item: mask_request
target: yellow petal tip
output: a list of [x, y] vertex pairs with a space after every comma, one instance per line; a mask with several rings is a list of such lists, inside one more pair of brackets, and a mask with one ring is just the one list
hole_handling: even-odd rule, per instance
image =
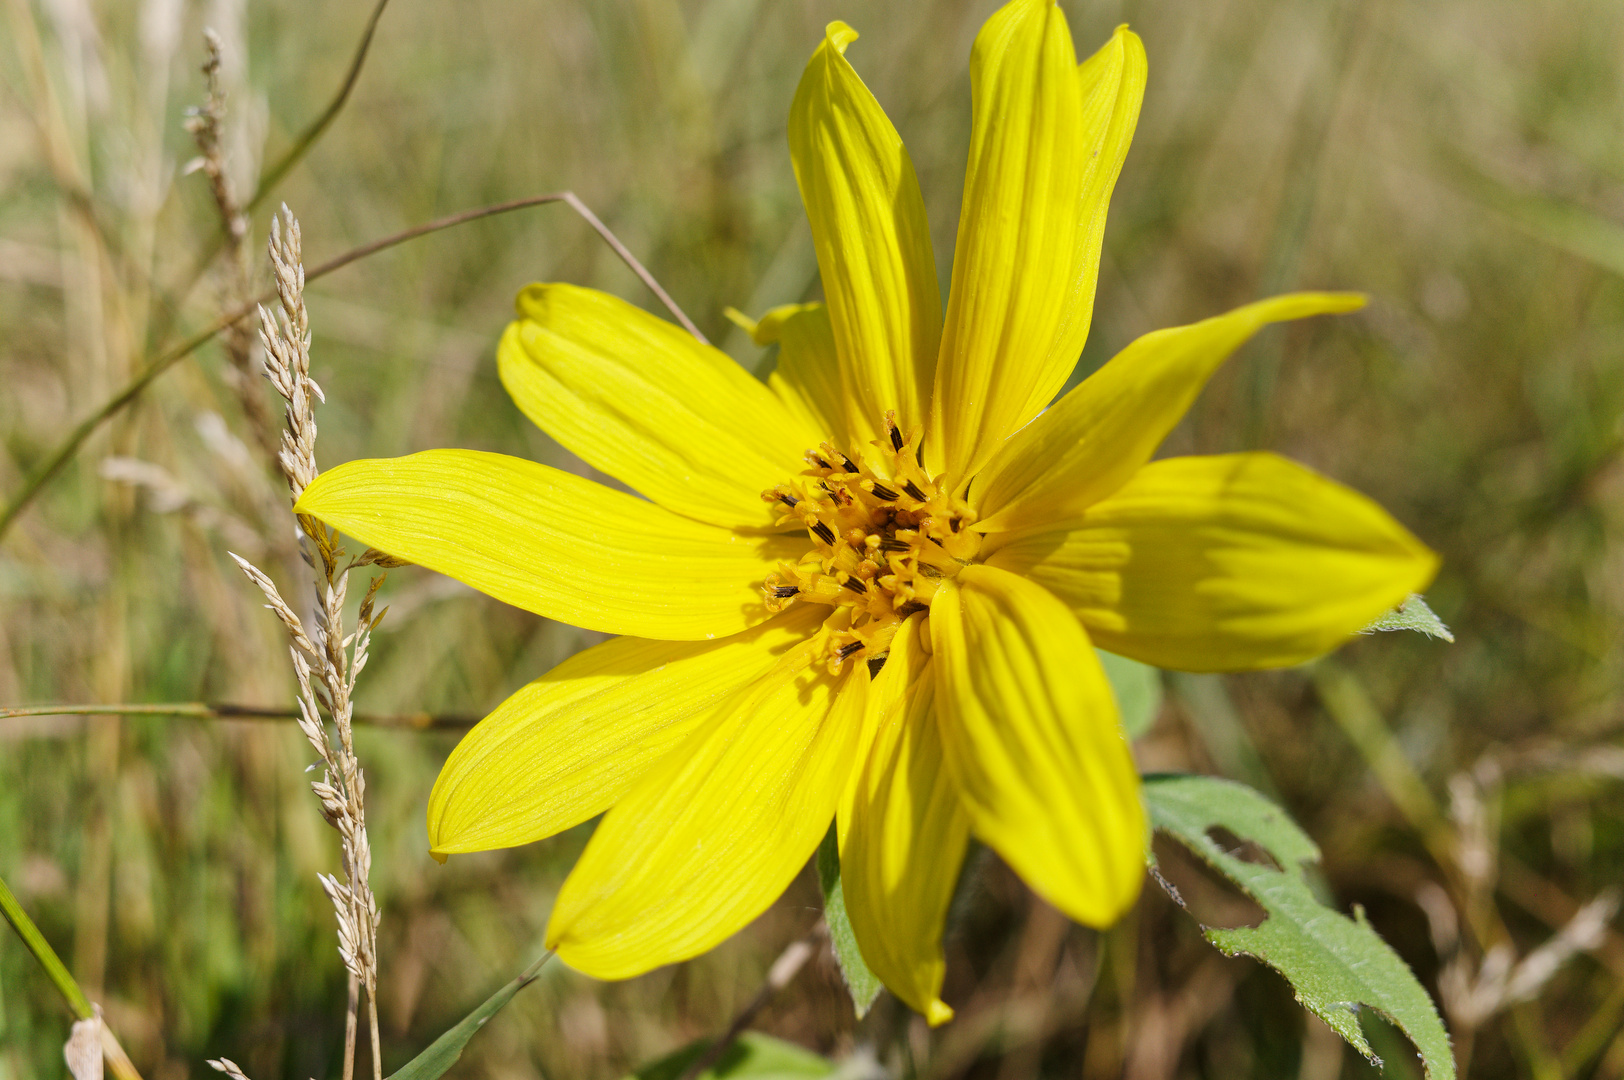
[[842, 21], [836, 20], [826, 25], [826, 43], [843, 56], [850, 43], [858, 39], [859, 35], [857, 31]]
[[953, 1019], [955, 1014], [952, 1008], [939, 999], [934, 999], [928, 1005], [925, 1012], [925, 1017], [930, 1027], [937, 1027]]
[[794, 315], [817, 306], [813, 304], [793, 303], [777, 306], [767, 311], [760, 319], [753, 322], [749, 331], [755, 344], [765, 347], [779, 342], [784, 324]]
[[723, 310], [723, 316], [754, 339], [759, 325], [758, 321], [750, 318], [737, 308], [727, 305]]
[[430, 849], [430, 856], [440, 865], [446, 864], [449, 858], [449, 854], [436, 849]]

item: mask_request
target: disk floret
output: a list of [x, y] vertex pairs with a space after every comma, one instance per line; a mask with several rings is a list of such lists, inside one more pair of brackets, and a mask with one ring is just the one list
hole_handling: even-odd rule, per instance
[[768, 610], [780, 612], [799, 600], [825, 604], [835, 609], [824, 623], [827, 667], [837, 675], [849, 659], [883, 659], [900, 624], [911, 615], [927, 609], [941, 579], [956, 575], [978, 552], [981, 538], [967, 527], [976, 519], [967, 504], [942, 486], [943, 477], [929, 477], [918, 460], [919, 426], [903, 435], [892, 412], [886, 412], [885, 438], [872, 442], [873, 452], [852, 455], [827, 442], [805, 454], [809, 467], [798, 479], [763, 492], [763, 499], [784, 509], [778, 525], [799, 524], [806, 528], [814, 545], [798, 564], [783, 563], [763, 584]]

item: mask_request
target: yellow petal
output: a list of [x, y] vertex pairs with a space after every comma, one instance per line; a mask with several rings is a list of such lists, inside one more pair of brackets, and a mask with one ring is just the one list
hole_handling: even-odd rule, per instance
[[1113, 694], [1086, 633], [1060, 600], [1033, 582], [991, 566], [971, 566], [943, 584], [933, 600], [929, 619], [937, 682], [937, 711], [948, 761], [977, 834], [997, 851], [1035, 892], [1077, 921], [1099, 928], [1114, 922], [1136, 900], [1144, 873], [1144, 819], [1137, 774], [1120, 730]]
[[946, 965], [940, 941], [969, 836], [969, 819], [944, 761], [941, 735], [934, 712], [935, 687], [931, 659], [920, 646], [916, 629], [921, 616], [907, 621], [892, 644], [889, 658], [871, 687], [865, 723], [873, 738], [860, 757], [849, 796], [843, 803], [840, 823], [842, 888], [851, 925], [865, 962], [887, 987], [936, 1026], [952, 1018], [954, 1011], [939, 998]]
[[667, 640], [698, 640], [730, 635], [767, 619], [759, 585], [781, 560], [799, 558], [807, 543], [790, 537], [743, 536], [684, 518], [647, 502], [577, 476], [522, 459], [468, 450], [431, 450], [401, 458], [352, 461], [320, 475], [295, 507], [365, 544], [452, 577], [509, 604], [587, 629]]
[[1015, 0], [996, 13], [980, 32], [971, 58], [973, 125], [951, 290], [925, 447], [931, 469], [946, 472], [955, 485], [974, 474], [1001, 441], [1045, 407], [1073, 370], [1089, 330], [1107, 204], [1136, 124], [1147, 71], [1141, 42], [1124, 28], [1079, 69], [1063, 13], [1049, 0]]
[[805, 431], [767, 388], [721, 351], [700, 342], [680, 328], [604, 292], [560, 284], [534, 284], [521, 291], [517, 303], [520, 318], [509, 326], [498, 348], [499, 374], [511, 397], [533, 422], [587, 463], [620, 480], [667, 509], [719, 526], [769, 528], [777, 515], [759, 494], [805, 468], [801, 454], [828, 433]]
[[616, 803], [645, 771], [673, 749], [728, 697], [767, 674], [787, 650], [806, 641], [819, 624], [820, 612], [805, 604], [746, 632], [713, 642], [660, 642], [622, 636], [576, 654], [508, 698], [460, 741], [443, 768], [429, 798], [428, 821], [431, 848], [437, 855], [516, 846], [545, 838], [595, 816]]
[[1267, 453], [1165, 459], [1146, 466], [1115, 494], [1093, 506], [1073, 530], [1025, 536], [996, 551], [988, 562], [1031, 577], [1070, 604], [1101, 648], [1160, 667], [1196, 671], [1219, 671], [1291, 666], [1327, 652], [1432, 580], [1438, 559], [1375, 502], [1300, 465]]
[[841, 447], [858, 447], [846, 427], [839, 362], [828, 311], [822, 303], [784, 305], [766, 313], [752, 331], [752, 339], [759, 345], [779, 344], [776, 367], [768, 379], [768, 386], [807, 430], [819, 431], [818, 440], [807, 444], [810, 450], [826, 439]]
[[604, 817], [556, 899], [547, 932], [547, 942], [569, 966], [600, 979], [626, 978], [703, 953], [737, 931], [767, 908], [801, 870], [830, 825], [861, 722], [868, 681], [867, 665], [857, 665], [841, 682], [810, 663], [811, 646], [796, 651], [658, 764]]
[[789, 122], [791, 158], [810, 223], [840, 364], [843, 407], [852, 440], [860, 447], [880, 436], [883, 411], [895, 409], [904, 430], [925, 419], [925, 401], [931, 387], [941, 328], [940, 298], [926, 215], [912, 163], [890, 121], [842, 54], [857, 33], [841, 22], [832, 22], [806, 69], [792, 105]]
[[1053, 527], [1076, 516], [1121, 486], [1143, 465], [1186, 412], [1219, 364], [1267, 324], [1322, 314], [1349, 312], [1364, 306], [1364, 297], [1349, 293], [1299, 293], [1263, 300], [1191, 325], [1159, 330], [1141, 337], [1006, 442], [978, 476], [971, 492], [980, 491], [978, 530], [989, 532]]

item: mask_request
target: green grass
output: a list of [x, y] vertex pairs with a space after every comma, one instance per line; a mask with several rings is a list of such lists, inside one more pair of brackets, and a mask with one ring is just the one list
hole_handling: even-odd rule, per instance
[[[1113, 204], [1086, 372], [1139, 334], [1293, 287], [1361, 288], [1375, 297], [1367, 314], [1275, 329], [1230, 362], [1168, 445], [1170, 453], [1273, 447], [1372, 494], [1445, 557], [1431, 601], [1459, 638], [1452, 646], [1407, 635], [1357, 640], [1341, 652], [1436, 798], [1489, 753], [1508, 763], [1499, 809], [1502, 867], [1485, 900], [1521, 950], [1542, 942], [1567, 909], [1616, 880], [1624, 845], [1624, 808], [1614, 773], [1530, 756], [1617, 742], [1624, 696], [1619, 414], [1624, 402], [1624, 286], [1612, 240], [1624, 219], [1624, 150], [1616, 137], [1624, 11], [1614, 0], [1215, 0], [1065, 3], [1084, 52], [1126, 19], [1146, 39], [1152, 74], [1138, 135]], [[770, 364], [720, 314], [817, 296], [816, 265], [789, 164], [784, 122], [800, 69], [831, 17], [863, 32], [849, 52], [914, 153], [946, 283], [968, 131], [967, 49], [992, 2], [392, 0], [352, 101], [254, 220], [256, 261], [277, 198], [299, 214], [311, 263], [391, 231], [474, 205], [570, 187], [612, 226], [711, 337], [753, 368]], [[204, 1057], [230, 1055], [256, 1080], [335, 1076], [345, 982], [315, 872], [336, 867], [336, 844], [305, 788], [309, 753], [292, 727], [153, 719], [0, 721], [0, 869], [151, 1079], [203, 1074]], [[13, 0], [0, 19], [0, 494], [9, 495], [65, 432], [122, 382], [150, 346], [151, 296], [122, 260], [172, 290], [216, 228], [203, 177], [175, 173], [191, 155], [181, 109], [199, 101], [202, 10], [226, 38], [240, 187], [320, 112], [343, 74], [370, 5], [182, 3], [168, 59], [149, 4], [87, 2], [98, 36], [75, 40], [67, 0]], [[160, 463], [205, 503], [262, 536], [269, 481], [257, 463], [239, 471], [198, 429], [210, 413], [247, 439], [217, 346], [172, 370], [91, 443], [0, 544], [0, 700], [288, 702], [292, 690], [278, 629], [227, 558], [224, 532], [99, 478], [98, 461], [115, 453]], [[448, 445], [500, 450], [579, 468], [507, 402], [492, 353], [518, 287], [532, 280], [577, 281], [657, 307], [583, 223], [555, 205], [479, 222], [378, 255], [311, 288], [322, 463]], [[1027, 926], [1027, 895], [993, 863], [965, 898], [949, 950], [948, 999], [964, 1013], [1001, 1002], [1028, 955], [1063, 987], [1101, 983], [1040, 1048], [984, 1053], [970, 1076], [1114, 1076], [1165, 1042], [1173, 1071], [1133, 1076], [1282, 1077], [1324, 1060], [1280, 980], [1242, 960], [1198, 984], [1215, 956], [1158, 893], [1106, 938], [1074, 929], [1045, 953]], [[431, 862], [422, 824], [428, 790], [454, 736], [375, 731], [361, 737], [382, 926], [384, 1054], [394, 1068], [526, 964], [586, 829], [517, 851]], [[1214, 713], [1211, 693], [1174, 694], [1139, 751], [1144, 767], [1205, 770], [1248, 761], [1323, 847], [1331, 894], [1359, 904], [1432, 987], [1439, 966], [1415, 892], [1442, 872], [1326, 711], [1304, 671], [1216, 681], [1238, 721]], [[596, 984], [555, 963], [470, 1045], [463, 1075], [612, 1077], [727, 1023], [782, 947], [813, 920], [817, 887], [808, 874], [763, 920], [707, 957], [624, 984]], [[410, 569], [395, 571], [359, 708], [480, 712], [591, 639]], [[1566, 966], [1538, 1002], [1489, 1021], [1473, 1041], [1472, 1076], [1544, 1076], [1624, 974], [1624, 944]], [[59, 1077], [69, 1015], [16, 939], [0, 935], [0, 1080]], [[883, 1005], [859, 1028], [821, 960], [763, 1018], [767, 1029], [830, 1054], [901, 1037], [920, 1066], [956, 1029], [928, 1036]], [[200, 327], [220, 311], [212, 280], [181, 299], [180, 328]], [[99, 244], [61, 194], [76, 175], [108, 230]], [[1160, 1028], [1145, 1019], [1191, 984], [1221, 988]], [[1578, 1065], [1574, 1076], [1619, 1074], [1624, 1042], [1610, 1045]]]

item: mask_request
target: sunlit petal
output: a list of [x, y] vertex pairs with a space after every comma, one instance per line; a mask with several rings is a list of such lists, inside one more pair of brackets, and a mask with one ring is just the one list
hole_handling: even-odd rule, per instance
[[1029, 580], [990, 566], [972, 566], [944, 583], [932, 605], [929, 623], [937, 676], [937, 710], [948, 760], [977, 835], [993, 847], [1038, 894], [1077, 921], [1094, 926], [1107, 926], [1125, 912], [1138, 895], [1144, 872], [1145, 826], [1137, 775], [1120, 729], [1113, 694], [1086, 633], [1062, 601]]
[[1300, 465], [1268, 453], [1164, 459], [1146, 466], [1115, 494], [1093, 506], [1071, 530], [1025, 536], [996, 551], [988, 563], [1031, 577], [1070, 604], [1100, 647], [1164, 668], [1204, 672], [1290, 666], [1327, 652], [1432, 580], [1437, 558], [1375, 502]]
[[825, 439], [844, 446], [857, 446], [846, 427], [840, 365], [827, 306], [819, 303], [785, 305], [767, 312], [752, 328], [752, 337], [757, 345], [779, 344], [776, 366], [768, 378], [768, 386], [806, 429], [820, 432], [818, 439], [807, 444], [809, 450]]
[[979, 34], [971, 59], [973, 125], [951, 289], [925, 446], [930, 467], [960, 482], [974, 474], [1003, 440], [1046, 406], [1074, 368], [1088, 333], [1108, 201], [1136, 124], [1147, 72], [1140, 39], [1124, 28], [1079, 69], [1063, 12], [1050, 0], [1015, 0], [993, 16]]
[[722, 527], [770, 528], [776, 515], [759, 494], [801, 467], [801, 454], [828, 434], [805, 430], [770, 391], [724, 353], [699, 341], [681, 328], [606, 293], [564, 284], [535, 284], [520, 292], [517, 304], [520, 318], [509, 326], [498, 349], [500, 377], [509, 394], [530, 419], [575, 455], [670, 510]]
[[401, 458], [352, 461], [322, 474], [304, 493], [296, 507], [365, 544], [452, 577], [504, 602], [584, 628], [668, 640], [697, 640], [731, 635], [767, 618], [759, 586], [780, 560], [797, 558], [806, 542], [788, 537], [741, 537], [719, 527], [702, 524], [577, 476], [522, 459], [469, 450], [432, 450]]
[[954, 1012], [939, 998], [946, 967], [941, 938], [969, 835], [969, 819], [945, 763], [940, 732], [934, 711], [933, 663], [917, 641], [918, 617], [905, 624], [871, 689], [865, 725], [873, 736], [860, 760], [841, 814], [841, 855], [843, 892], [852, 927], [865, 962], [886, 986], [935, 1025], [951, 1019]]
[[940, 301], [928, 223], [913, 166], [893, 125], [842, 54], [858, 34], [843, 23], [833, 22], [805, 70], [790, 112], [789, 135], [792, 161], [811, 227], [841, 369], [842, 399], [849, 433], [860, 446], [880, 436], [883, 411], [894, 408], [904, 429], [924, 420], [926, 399], [932, 385], [941, 327]]
[[1365, 304], [1362, 295], [1346, 293], [1299, 293], [1264, 300], [1191, 325], [1159, 330], [1140, 337], [1049, 409], [1007, 440], [976, 479], [975, 487], [981, 519], [975, 527], [983, 531], [1036, 529], [1071, 519], [1121, 486], [1143, 465], [1186, 412], [1217, 367], [1253, 335], [1270, 323], [1355, 310]]
[[603, 819], [556, 900], [547, 933], [548, 943], [569, 966], [601, 979], [625, 978], [706, 952], [766, 910], [802, 868], [831, 823], [860, 729], [868, 684], [867, 666], [858, 665], [841, 680], [828, 675], [821, 666], [804, 666], [811, 658], [810, 647], [795, 651], [646, 774]]
[[545, 838], [597, 815], [616, 803], [650, 767], [672, 750], [730, 696], [767, 674], [790, 648], [803, 644], [816, 628], [820, 613], [804, 606], [740, 634], [713, 642], [666, 642], [620, 637], [578, 653], [509, 697], [462, 739], [444, 766], [429, 799], [428, 822], [431, 847], [437, 855], [515, 846]]

